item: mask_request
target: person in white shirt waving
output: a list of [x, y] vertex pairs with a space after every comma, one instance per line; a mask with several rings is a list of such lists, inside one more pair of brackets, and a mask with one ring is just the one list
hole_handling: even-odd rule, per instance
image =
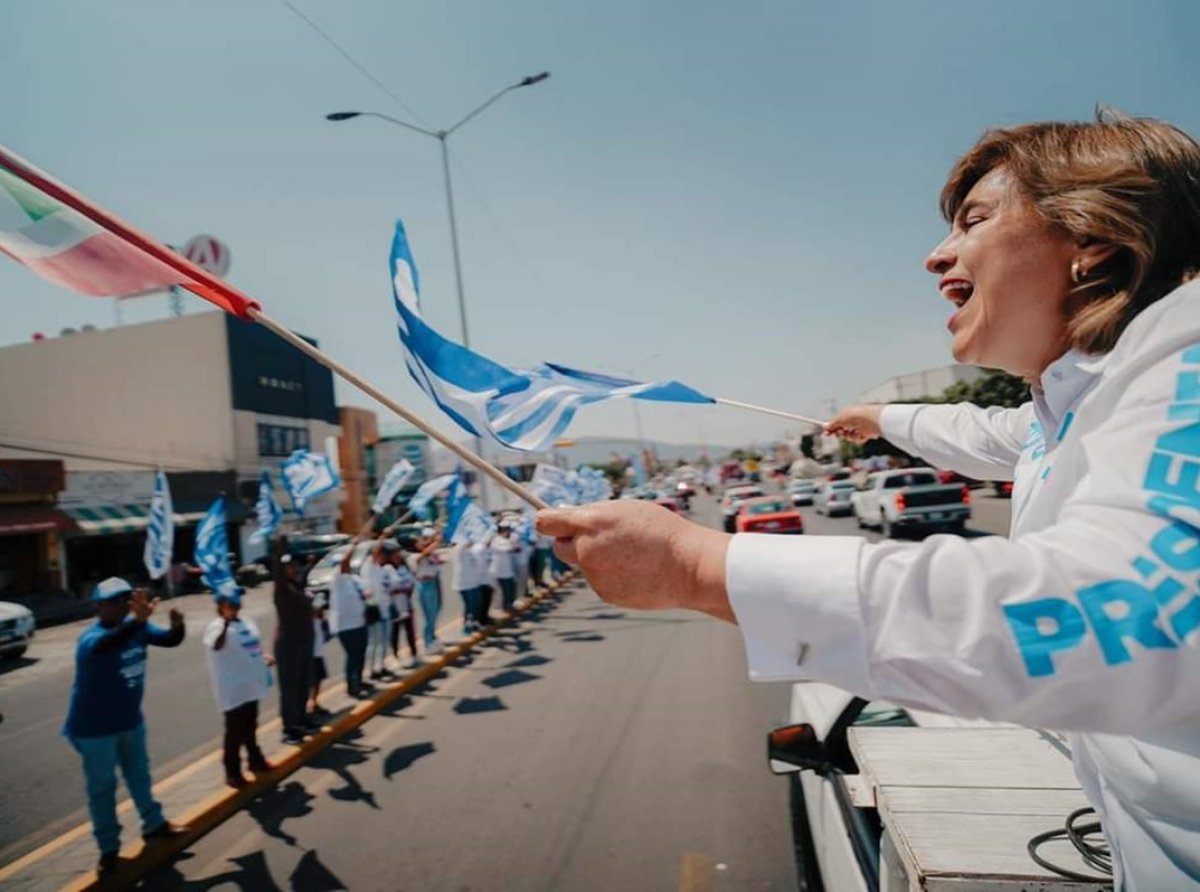
[[1016, 410], [952, 405], [853, 407], [833, 418], [826, 431], [859, 440], [881, 436], [937, 465], [972, 477], [1014, 481], [1011, 537], [966, 539], [938, 534], [918, 543], [827, 537], [726, 536], [631, 500], [541, 513], [538, 524], [564, 558], [579, 565], [600, 596], [627, 607], [690, 607], [741, 625], [753, 677], [763, 679], [819, 678], [861, 695], [943, 712], [1070, 731], [1075, 769], [1111, 844], [1116, 888], [1128, 890], [1197, 888], [1200, 878], [1200, 389], [1200, 251], [1200, 146], [1182, 131], [1160, 122], [1104, 112], [1092, 123], [1044, 123], [990, 131], [954, 166], [940, 200], [951, 231], [925, 262], [954, 309], [949, 321], [954, 359], [1019, 374], [1032, 384], [1032, 401]]
[[240, 617], [241, 589], [216, 594], [217, 616], [206, 629], [203, 640], [207, 653], [214, 694], [225, 720], [223, 759], [227, 785], [239, 789], [249, 784], [241, 770], [240, 750], [245, 749], [250, 770], [256, 774], [268, 772], [272, 768], [259, 747], [256, 738], [259, 701], [266, 696], [270, 677], [268, 668], [275, 661], [268, 655], [264, 655], [259, 629], [252, 619]]

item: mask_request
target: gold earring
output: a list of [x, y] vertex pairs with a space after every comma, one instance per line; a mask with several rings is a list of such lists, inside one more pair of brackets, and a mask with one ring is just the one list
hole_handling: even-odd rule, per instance
[[1071, 280], [1073, 284], [1080, 284], [1086, 280], [1087, 273], [1084, 268], [1081, 260], [1077, 258], [1071, 263], [1070, 274]]

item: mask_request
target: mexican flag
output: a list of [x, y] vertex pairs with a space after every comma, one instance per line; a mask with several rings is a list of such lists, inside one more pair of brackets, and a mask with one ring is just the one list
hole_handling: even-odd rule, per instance
[[0, 250], [51, 282], [92, 296], [125, 297], [180, 286], [244, 319], [253, 301], [221, 280], [203, 270], [158, 241], [144, 235], [0, 146]]

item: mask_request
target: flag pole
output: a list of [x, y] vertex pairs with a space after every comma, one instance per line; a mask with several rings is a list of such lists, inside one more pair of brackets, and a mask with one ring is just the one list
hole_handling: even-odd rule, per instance
[[782, 411], [761, 406], [723, 398], [714, 398], [715, 403], [784, 418], [809, 424], [821, 428], [825, 428], [826, 422], [821, 420], [797, 414]]
[[383, 393], [355, 373], [268, 316], [256, 304], [246, 307], [246, 314], [250, 319], [266, 328], [380, 403], [420, 430], [516, 496], [538, 510], [549, 509], [548, 503], [518, 484], [489, 462], [465, 448]]

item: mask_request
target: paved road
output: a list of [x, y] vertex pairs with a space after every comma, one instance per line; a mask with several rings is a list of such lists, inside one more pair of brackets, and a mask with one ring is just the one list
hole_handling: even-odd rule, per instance
[[[456, 670], [389, 716], [381, 717], [199, 844], [188, 857], [155, 878], [155, 889], [196, 882], [206, 889], [218, 876], [250, 887], [351, 888], [661, 888], [689, 876], [712, 876], [725, 888], [794, 888], [783, 785], [762, 767], [762, 734], [787, 713], [787, 687], [746, 684], [740, 639], [734, 631], [690, 614], [647, 616], [614, 611], [581, 589], [559, 608], [481, 656], [464, 671]], [[79, 627], [59, 627], [39, 638], [28, 660], [0, 676], [0, 706], [8, 719], [0, 729], [0, 842], [0, 864], [85, 818], [76, 756], [58, 734], [72, 671], [70, 647]], [[156, 776], [164, 777], [217, 746], [218, 721], [201, 652], [194, 637], [177, 650], [152, 653], [147, 703]], [[1007, 502], [976, 498], [977, 527], [997, 533], [1007, 528]], [[852, 519], [818, 517], [805, 509], [810, 534], [860, 534]], [[249, 596], [249, 610], [269, 636], [273, 624], [266, 588]], [[193, 631], [210, 617], [210, 601], [182, 599]], [[701, 499], [696, 519], [716, 523], [715, 503]]]
[[[59, 732], [64, 718], [74, 671], [74, 641], [87, 621], [55, 627], [39, 633], [24, 659], [0, 662], [0, 709], [4, 716], [0, 735], [0, 866], [87, 819], [78, 756]], [[168, 602], [184, 612], [189, 635], [177, 649], [150, 649], [145, 704], [154, 780], [168, 776], [218, 747], [223, 723], [213, 700], [205, 654], [200, 642], [203, 629], [215, 615], [209, 595], [193, 595]], [[269, 585], [249, 590], [243, 612], [257, 622], [265, 640], [271, 640], [276, 624]], [[336, 674], [330, 685], [340, 679], [341, 652], [336, 642], [330, 644], [328, 665]], [[279, 713], [275, 691], [263, 704], [262, 722], [267, 722]], [[461, 613], [453, 598], [447, 600], [443, 621], [457, 620]]]

